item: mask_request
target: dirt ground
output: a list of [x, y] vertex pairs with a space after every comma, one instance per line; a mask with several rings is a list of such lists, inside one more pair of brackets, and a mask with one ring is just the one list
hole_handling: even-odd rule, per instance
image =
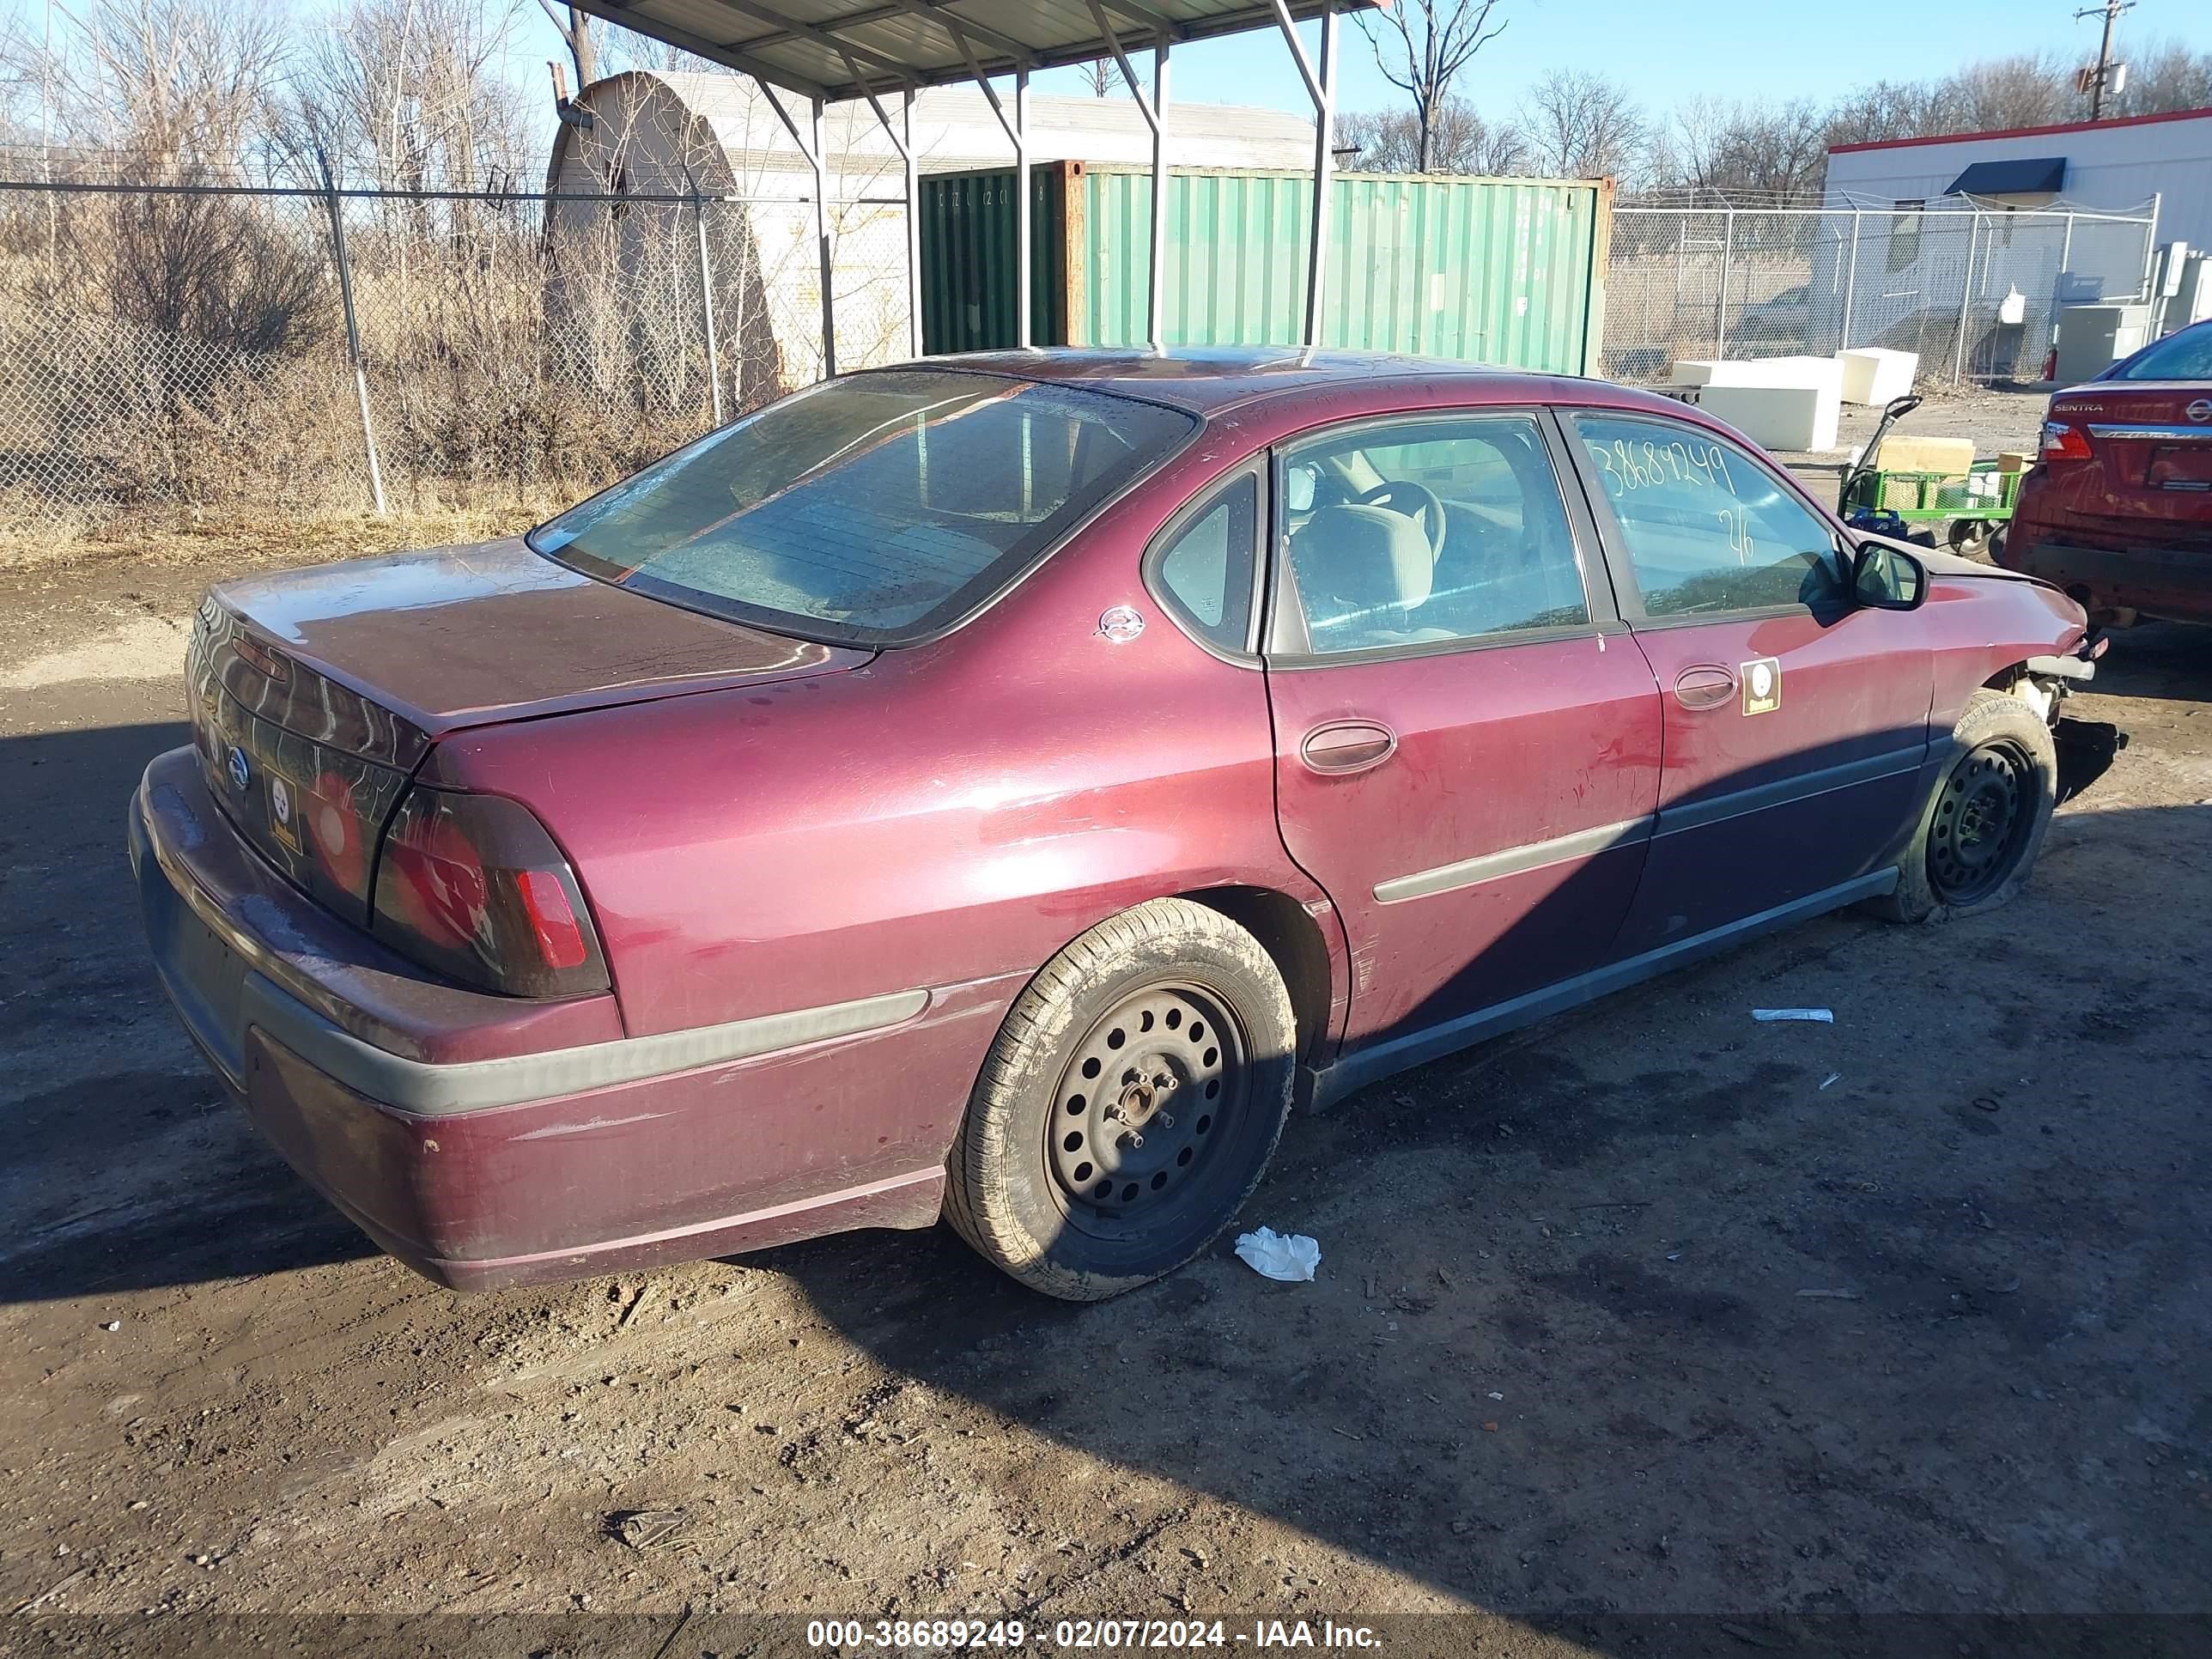
[[[2070, 744], [2069, 789], [2029, 893], [2004, 912], [1933, 929], [1834, 917], [1401, 1078], [1292, 1127], [1245, 1221], [1314, 1235], [1324, 1251], [1317, 1283], [1268, 1283], [1221, 1247], [1174, 1279], [1101, 1307], [1054, 1305], [1005, 1283], [945, 1233], [852, 1235], [757, 1256], [538, 1292], [457, 1297], [382, 1257], [296, 1182], [204, 1075], [148, 969], [122, 849], [124, 803], [147, 758], [183, 739], [177, 653], [205, 567], [114, 559], [0, 576], [0, 1650], [115, 1651], [241, 1631], [203, 1614], [531, 1614], [566, 1620], [542, 1641], [494, 1620], [323, 1624], [302, 1650], [416, 1651], [466, 1629], [501, 1653], [800, 1651], [797, 1625], [711, 1645], [714, 1616], [1308, 1619], [1461, 1612], [1445, 1645], [1486, 1654], [1861, 1652], [1900, 1614], [1951, 1620], [1918, 1650], [1975, 1655], [2088, 1650], [2070, 1616], [2212, 1614], [2212, 1080], [2205, 987], [2212, 935], [2212, 635], [2148, 625], [2121, 635], [2078, 716], [2127, 735], [2116, 758]], [[2212, 1651], [2212, 1624], [2140, 1626], [2124, 1651]], [[1750, 1009], [1830, 1006], [1835, 1024], [1754, 1024]]]

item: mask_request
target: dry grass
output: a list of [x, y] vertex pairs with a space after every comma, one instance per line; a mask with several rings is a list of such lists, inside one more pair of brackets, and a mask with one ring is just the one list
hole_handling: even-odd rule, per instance
[[58, 521], [49, 512], [42, 522], [0, 512], [0, 571], [16, 572], [125, 562], [149, 568], [206, 568], [210, 580], [239, 571], [312, 564], [398, 550], [482, 541], [520, 532], [568, 503], [547, 501], [529, 505], [393, 512], [380, 517], [372, 513], [152, 510], [94, 523]]

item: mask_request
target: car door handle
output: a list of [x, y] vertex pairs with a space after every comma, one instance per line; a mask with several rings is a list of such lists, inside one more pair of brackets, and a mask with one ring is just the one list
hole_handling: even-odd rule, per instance
[[1310, 771], [1324, 775], [1346, 775], [1367, 770], [1388, 760], [1397, 748], [1397, 736], [1389, 727], [1376, 721], [1357, 719], [1328, 722], [1308, 732], [1299, 747], [1300, 758]]
[[1674, 694], [1680, 705], [1691, 710], [1703, 710], [1719, 707], [1731, 701], [1740, 684], [1735, 672], [1720, 665], [1704, 665], [1684, 669], [1674, 683]]

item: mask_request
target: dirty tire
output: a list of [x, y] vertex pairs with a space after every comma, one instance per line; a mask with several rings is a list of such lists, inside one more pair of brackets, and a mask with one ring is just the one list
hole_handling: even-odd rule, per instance
[[[1173, 1272], [1202, 1250], [1230, 1224], [1261, 1177], [1289, 1111], [1295, 1066], [1295, 1023], [1287, 990], [1272, 959], [1252, 934], [1219, 914], [1188, 900], [1164, 899], [1146, 902], [1085, 932], [1046, 963], [1008, 1012], [980, 1075], [949, 1159], [945, 1215], [983, 1257], [1030, 1288], [1066, 1300], [1101, 1301]], [[1113, 1173], [1077, 1158], [1085, 1130], [1117, 1138], [1100, 1157], [1128, 1160]], [[1184, 1041], [1195, 1024], [1203, 1041]]]
[[[1950, 736], [1950, 760], [1922, 811], [1915, 835], [1903, 860], [1898, 888], [1869, 907], [1893, 921], [1922, 922], [1978, 914], [2008, 902], [2027, 880], [2046, 832], [2057, 795], [2057, 754], [2052, 732], [2023, 701], [2006, 694], [1984, 690], [1975, 693]], [[1960, 853], [1962, 815], [1986, 812], [1986, 800], [2002, 797], [2011, 803], [1999, 835], [1980, 849], [1980, 859]]]

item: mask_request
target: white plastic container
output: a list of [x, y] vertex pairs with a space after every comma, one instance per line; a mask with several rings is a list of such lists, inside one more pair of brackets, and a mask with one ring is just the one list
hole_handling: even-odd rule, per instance
[[1843, 400], [1855, 404], [1879, 406], [1911, 393], [1917, 374], [1917, 354], [1887, 349], [1869, 347], [1847, 349], [1835, 354], [1843, 374], [1841, 393]]

